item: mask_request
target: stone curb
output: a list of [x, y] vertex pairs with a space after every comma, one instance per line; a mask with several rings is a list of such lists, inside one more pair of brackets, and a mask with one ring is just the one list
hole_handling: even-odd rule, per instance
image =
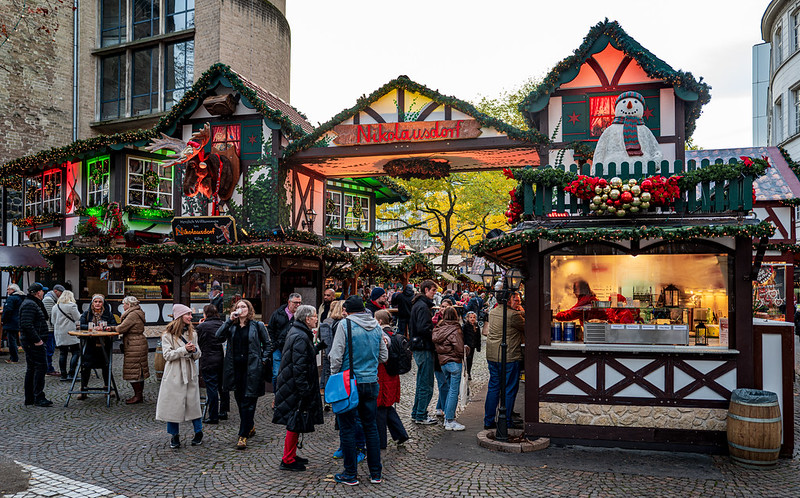
[[[527, 440], [517, 443], [501, 442], [497, 441], [488, 435], [496, 433], [494, 429], [480, 431], [477, 435], [477, 439], [479, 446], [495, 451], [510, 453], [521, 453], [544, 450], [549, 447], [550, 442], [550, 438], [539, 438], [535, 440]], [[509, 437], [519, 436], [523, 434], [522, 429], [508, 429]]]

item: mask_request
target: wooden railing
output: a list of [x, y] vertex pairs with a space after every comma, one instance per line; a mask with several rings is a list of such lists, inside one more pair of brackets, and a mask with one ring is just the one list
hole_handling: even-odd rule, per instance
[[[682, 190], [672, 209], [650, 208], [646, 213], [671, 212], [686, 214], [737, 212], [746, 212], [752, 210], [753, 176], [742, 175], [734, 179], [721, 181], [703, 181], [694, 188]], [[684, 165], [682, 161], [662, 161], [659, 166], [652, 161], [645, 165], [637, 161], [632, 166], [625, 162], [620, 165], [612, 163], [607, 165], [593, 164], [562, 166], [556, 168], [575, 173], [606, 178], [620, 177], [624, 181], [632, 178], [639, 180], [656, 175], [667, 177], [676, 176], [711, 165], [707, 158], [698, 163], [692, 159]], [[566, 192], [560, 187], [547, 187], [542, 184], [523, 183], [524, 201], [523, 212], [526, 217], [535, 216], [546, 216], [552, 213], [562, 213], [568, 216], [582, 216], [590, 214], [589, 201], [578, 198]], [[723, 160], [719, 159], [715, 163], [724, 164]], [[734, 164], [738, 162], [732, 159], [728, 164]]]

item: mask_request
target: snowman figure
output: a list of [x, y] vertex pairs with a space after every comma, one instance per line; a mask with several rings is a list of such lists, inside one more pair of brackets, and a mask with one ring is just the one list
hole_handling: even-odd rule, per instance
[[632, 165], [637, 161], [641, 161], [644, 166], [649, 161], [660, 162], [663, 158], [657, 141], [653, 134], [643, 121], [644, 107], [644, 97], [637, 92], [627, 91], [618, 96], [615, 103], [615, 117], [612, 123], [602, 133], [597, 143], [593, 157], [593, 162], [606, 165], [612, 162], [619, 166], [623, 161]]

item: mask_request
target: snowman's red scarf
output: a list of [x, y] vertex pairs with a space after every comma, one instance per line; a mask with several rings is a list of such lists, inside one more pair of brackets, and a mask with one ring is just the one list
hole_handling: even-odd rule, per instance
[[638, 139], [638, 126], [644, 125], [643, 118], [633, 117], [632, 116], [626, 117], [619, 116], [614, 118], [612, 124], [623, 124], [623, 138], [626, 150], [629, 156], [644, 156]]

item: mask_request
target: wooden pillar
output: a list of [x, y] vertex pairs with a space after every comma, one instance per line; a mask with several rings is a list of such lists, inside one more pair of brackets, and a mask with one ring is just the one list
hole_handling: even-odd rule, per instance
[[752, 264], [752, 240], [747, 237], [737, 237], [735, 245], [733, 285], [732, 292], [729, 296], [730, 324], [733, 328], [730, 341], [730, 347], [740, 351], [737, 367], [737, 388], [755, 388], [754, 353], [754, 343], [752, 309], [752, 282], [751, 278]]
[[182, 290], [182, 258], [176, 256], [173, 261], [173, 288], [172, 292], [173, 296], [173, 303], [186, 303], [189, 302], [183, 299]]
[[545, 315], [542, 305], [543, 299], [543, 292], [542, 265], [540, 259], [539, 245], [537, 240], [522, 249], [525, 251], [528, 278], [525, 282], [525, 308], [526, 312], [525, 331], [525, 354], [524, 358], [525, 382], [525, 400], [524, 423], [526, 436], [533, 436], [533, 425], [539, 422], [539, 345], [544, 343], [541, 339], [541, 320], [536, 318]]

